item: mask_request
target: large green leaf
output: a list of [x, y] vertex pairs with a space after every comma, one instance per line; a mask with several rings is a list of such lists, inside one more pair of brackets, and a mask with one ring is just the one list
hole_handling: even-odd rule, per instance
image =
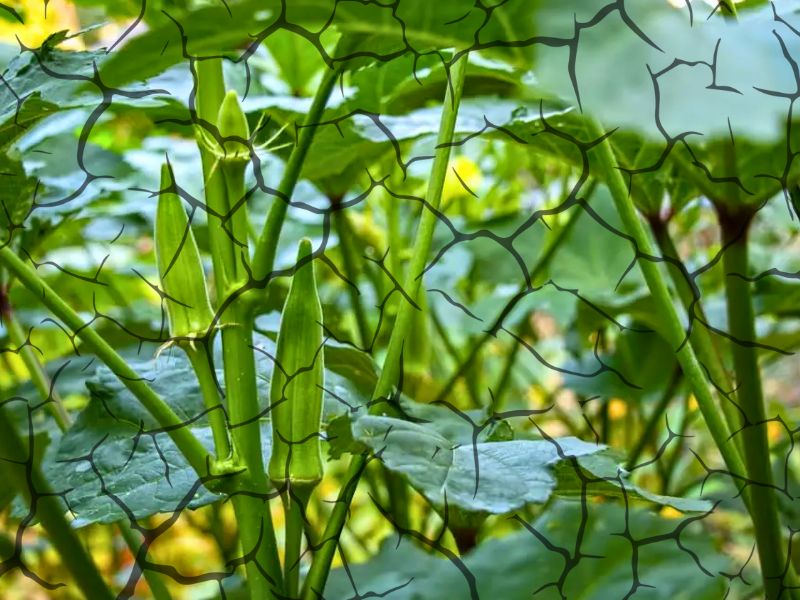
[[[137, 518], [178, 510], [187, 505], [193, 508], [221, 498], [201, 486], [192, 494], [198, 478], [165, 432], [142, 436], [141, 432], [159, 430], [157, 423], [109, 370], [103, 367], [87, 382], [91, 395], [90, 403], [64, 435], [55, 452], [48, 452], [44, 466], [45, 474], [56, 490], [67, 490], [66, 499], [70, 508], [76, 514], [76, 525], [113, 522], [126, 517], [128, 512]], [[181, 353], [170, 356], [163, 355], [156, 361], [135, 361], [130, 365], [151, 382], [154, 388], [210, 451], [213, 447], [213, 440], [206, 416], [194, 420], [203, 410], [202, 396], [187, 359]], [[102, 490], [101, 478], [108, 492], [117, 496], [124, 506], [120, 506]], [[271, 436], [265, 436], [265, 451], [268, 455]], [[92, 461], [87, 460], [91, 451]]]
[[[324, 190], [341, 193], [348, 190], [356, 176], [364, 173], [365, 169], [387, 154], [395, 154], [399, 168], [407, 169], [414, 157], [431, 156], [435, 145], [435, 136], [438, 131], [441, 107], [432, 106], [397, 115], [369, 113], [360, 109], [350, 114], [340, 109], [327, 112], [317, 131], [303, 168], [303, 176], [321, 185]], [[488, 136], [510, 139], [507, 132], [520, 137], [528, 137], [534, 132], [541, 129], [541, 118], [556, 118], [568, 113], [568, 109], [548, 107], [541, 111], [539, 105], [526, 104], [519, 101], [489, 97], [463, 99], [456, 122], [456, 132], [460, 137], [479, 133], [485, 130]], [[287, 124], [294, 123], [301, 116], [294, 110], [285, 110], [271, 110], [272, 117]], [[425, 138], [425, 144], [411, 146], [407, 143]], [[506, 131], [500, 132], [494, 127], [501, 127]]]
[[[361, 55], [367, 57], [351, 63], [354, 68], [377, 59], [388, 60], [404, 54], [424, 54], [452, 48], [466, 49], [474, 44], [476, 31], [483, 23], [485, 32], [494, 35], [511, 26], [493, 21], [484, 24], [484, 12], [473, 8], [473, 3], [463, 0], [433, 3], [422, 0], [405, 0], [396, 7], [377, 3], [333, 2], [326, 0], [296, 0], [289, 2], [274, 0], [241, 0], [223, 4], [213, 3], [188, 12], [171, 11], [171, 18], [162, 18], [149, 30], [115, 50], [101, 73], [116, 85], [146, 79], [183, 60], [180, 37], [185, 36], [189, 55], [203, 57], [225, 54], [242, 57], [251, 43], [282, 28], [293, 32], [299, 39], [304, 36], [310, 43], [326, 45], [339, 33], [348, 37], [350, 45], [347, 56]], [[498, 48], [507, 56], [519, 59], [519, 52]], [[308, 77], [294, 74], [295, 84]], [[285, 38], [276, 45], [290, 41]], [[466, 13], [469, 19], [460, 20]], [[277, 54], [283, 51], [274, 46]], [[517, 2], [516, 13], [521, 11]]]
[[[372, 595], [389, 597], [395, 600], [439, 600], [445, 590], [449, 598], [500, 598], [507, 600], [545, 599], [600, 600], [625, 597], [631, 591], [636, 599], [661, 600], [718, 600], [724, 596], [728, 581], [720, 572], [729, 569], [728, 560], [714, 548], [708, 536], [685, 521], [663, 519], [651, 513], [605, 504], [590, 504], [585, 518], [578, 503], [562, 502], [554, 505], [530, 526], [541, 536], [541, 540], [529, 531], [522, 530], [500, 539], [488, 539], [462, 559], [445, 560], [438, 552], [425, 552], [408, 536], [385, 540], [379, 553], [368, 562], [332, 571], [325, 592], [327, 598], [352, 598]], [[632, 540], [639, 541], [635, 553]]]
[[99, 51], [62, 52], [55, 47], [64, 39], [66, 31], [49, 37], [40, 48], [23, 51], [11, 61], [3, 75], [5, 82], [0, 87], [0, 148], [4, 147], [18, 137], [39, 120], [55, 112], [69, 108], [94, 105], [100, 103], [100, 97], [95, 88], [80, 91], [81, 81], [78, 77], [92, 77], [93, 65], [103, 61], [105, 54]]
[[[624, 481], [625, 472], [608, 460], [583, 463], [589, 458], [605, 451], [607, 447], [570, 437], [553, 440], [525, 440], [456, 442], [437, 431], [436, 427], [388, 417], [364, 416], [352, 423], [353, 437], [370, 448], [388, 469], [405, 475], [411, 484], [437, 506], [452, 506], [469, 511], [505, 514], [529, 504], [545, 503], [553, 493], [573, 494], [580, 491], [574, 482], [587, 470], [591, 472], [590, 479], [598, 479], [596, 493], [603, 494], [609, 489], [624, 486], [629, 495], [688, 511], [707, 510], [710, 506], [707, 502], [638, 494], [638, 489]], [[480, 424], [476, 424], [475, 436], [480, 432]]]
[[[609, 5], [603, 0], [569, 0], [556, 3], [542, 2], [536, 12], [535, 33], [565, 41], [576, 40], [573, 44], [543, 44], [536, 46], [537, 83], [572, 103], [579, 103], [583, 110], [598, 117], [608, 127], [629, 127], [656, 139], [663, 139], [655, 118], [657, 107], [662, 126], [671, 136], [691, 131], [706, 137], [744, 136], [766, 140], [782, 137], [790, 105], [788, 98], [773, 96], [770, 92], [790, 93], [796, 87], [791, 62], [784, 54], [782, 42], [790, 55], [796, 55], [800, 40], [785, 24], [775, 21], [770, 6], [743, 15], [735, 22], [718, 17], [707, 19], [708, 13], [695, 2], [693, 19], [687, 7], [675, 8], [664, 2], [633, 0], [604, 11]], [[776, 3], [776, 12], [793, 23], [796, 1]], [[574, 59], [574, 72], [569, 67], [570, 58]]]

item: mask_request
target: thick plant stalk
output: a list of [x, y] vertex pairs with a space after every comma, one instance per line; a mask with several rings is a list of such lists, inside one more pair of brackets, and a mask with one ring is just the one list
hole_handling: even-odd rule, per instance
[[748, 234], [751, 214], [737, 218], [720, 211], [723, 248], [723, 263], [726, 274], [725, 283], [729, 332], [734, 339], [731, 344], [736, 376], [737, 397], [747, 419], [747, 426], [736, 435], [741, 437], [749, 477], [752, 482], [750, 489], [752, 515], [765, 589], [765, 597], [770, 600], [780, 598], [783, 587], [783, 576], [786, 566], [786, 555], [770, 461], [762, 383], [758, 360], [757, 348], [749, 344], [756, 340], [755, 315], [749, 282], [739, 276], [746, 276], [749, 268], [748, 249]]
[[[649, 258], [656, 256], [619, 170], [610, 141], [605, 138], [597, 147], [600, 169], [608, 185], [618, 213], [626, 230], [635, 243], [639, 254], [638, 263], [646, 281], [657, 310], [663, 317], [665, 329], [662, 333], [668, 343], [677, 349], [676, 356], [686, 379], [696, 399], [710, 433], [732, 477], [742, 479], [748, 477], [743, 461], [725, 423], [720, 416], [692, 344], [684, 342], [686, 334], [663, 277], [657, 263]], [[766, 507], [751, 506], [749, 511], [755, 524], [763, 517], [758, 512]], [[764, 543], [777, 546], [776, 551], [781, 552], [782, 541], [778, 538], [769, 540], [763, 539]], [[595, 125], [595, 136], [598, 140], [604, 133]], [[771, 587], [765, 580], [765, 588]]]
[[[693, 327], [692, 342], [698, 359], [706, 368], [711, 378], [715, 384], [725, 390], [731, 390], [733, 386], [729, 375], [725, 369], [718, 349], [715, 345], [713, 339], [708, 331], [701, 323]], [[657, 244], [663, 256], [670, 259], [681, 260], [669, 232], [666, 223], [651, 221], [651, 227]], [[674, 268], [668, 268], [675, 289], [688, 315], [692, 309], [692, 305], [695, 300], [689, 284]], [[721, 396], [720, 404], [730, 432], [738, 431], [741, 427], [742, 420], [737, 408], [725, 398]], [[694, 304], [694, 311], [704, 322], [708, 322], [702, 305], [699, 301]], [[734, 439], [741, 454], [742, 450], [739, 436]]]
[[344, 60], [326, 71], [314, 97], [312, 104], [298, 133], [297, 144], [291, 153], [278, 189], [278, 197], [274, 199], [265, 223], [254, 250], [252, 262], [252, 276], [257, 281], [262, 281], [269, 275], [273, 268], [281, 231], [288, 210], [291, 197], [302, 170], [303, 164], [316, 132], [317, 125], [321, 120], [326, 105], [337, 80], [341, 75], [345, 65]]
[[[464, 55], [452, 66], [450, 79], [451, 83], [445, 96], [439, 130], [436, 152], [425, 199], [427, 204], [423, 211], [417, 231], [411, 260], [407, 272], [404, 288], [410, 298], [415, 299], [422, 282], [422, 274], [428, 259], [437, 218], [434, 210], [438, 210], [447, 169], [459, 105], [463, 89], [468, 55]], [[349, 466], [345, 484], [341, 489], [304, 584], [302, 596], [303, 600], [314, 600], [322, 596], [341, 532], [346, 522], [349, 506], [368, 459], [365, 453], [353, 457]], [[412, 321], [414, 306], [405, 301], [400, 308], [391, 337], [381, 373], [372, 396], [373, 401], [389, 397], [401, 374], [401, 360], [405, 341]], [[371, 412], [386, 411], [387, 402], [372, 404]]]
[[[664, 324], [663, 334], [667, 342], [677, 349], [676, 357], [697, 400], [710, 432], [732, 475], [739, 478], [746, 476], [743, 463], [733, 443], [729, 440], [730, 432], [718, 413], [703, 372], [692, 345], [684, 342], [686, 334], [663, 277], [656, 262], [648, 258], [656, 256], [619, 170], [610, 141], [605, 138], [596, 148], [602, 174], [609, 187], [614, 203], [626, 230], [635, 243], [639, 254], [638, 263], [646, 281], [657, 310], [662, 316]], [[595, 135], [598, 139], [604, 135], [597, 126]]]
[[[38, 519], [61, 558], [64, 565], [74, 577], [76, 583], [87, 598], [102, 600], [110, 600], [114, 597], [98, 571], [89, 554], [66, 519], [64, 508], [59, 497], [55, 495], [38, 467], [31, 461], [26, 464], [24, 474], [20, 464], [3, 470], [11, 480], [6, 482], [15, 488]], [[4, 405], [0, 405], [0, 456], [6, 460], [21, 461], [30, 461], [29, 451], [20, 436]]]
[[209, 422], [214, 440], [216, 458], [221, 461], [231, 458], [232, 450], [229, 442], [225, 416], [209, 352], [203, 343], [193, 348], [185, 348], [188, 357], [198, 380], [205, 407], [208, 411]]
[[[227, 213], [227, 193], [224, 178], [217, 164], [218, 159], [210, 150], [205, 142], [201, 141], [197, 144], [200, 150], [204, 181], [205, 200], [208, 212], [208, 230], [213, 266], [215, 288], [218, 302], [226, 297], [233, 274], [228, 272], [233, 264], [233, 256], [230, 241], [224, 229], [222, 220]], [[197, 127], [198, 139], [212, 135], [209, 130], [215, 128], [219, 109], [223, 101], [225, 92], [221, 59], [214, 58], [196, 62], [197, 84], [196, 112], [200, 123]]]
[[154, 418], [168, 433], [190, 465], [200, 477], [206, 476], [212, 463], [211, 457], [200, 442], [178, 416], [155, 392], [97, 332], [86, 324], [80, 316], [46, 283], [8, 247], [2, 247], [0, 251], [0, 263], [6, 266], [11, 273], [58, 318], [81, 339], [84, 344], [111, 370]]
[[[262, 457], [255, 361], [252, 345], [252, 320], [246, 307], [239, 298], [226, 306], [219, 319], [222, 330], [223, 361], [227, 400], [234, 449], [248, 472], [239, 478], [240, 490], [258, 495], [237, 494], [233, 499], [243, 554], [256, 553], [245, 565], [251, 600], [279, 597], [282, 587], [282, 577], [273, 525], [267, 497], [269, 486]], [[198, 142], [204, 177], [206, 205], [222, 219], [230, 217], [229, 191], [244, 188], [235, 178], [245, 175], [241, 165], [227, 165], [200, 133]], [[238, 287], [245, 285], [246, 281], [237, 281], [238, 267], [237, 249], [227, 232], [222, 229], [223, 222], [215, 223], [209, 214], [209, 232], [218, 306]], [[216, 127], [225, 96], [221, 59], [201, 60], [197, 65], [197, 116], [203, 123]], [[239, 231], [243, 220], [234, 216], [231, 220], [233, 239], [247, 241], [247, 231]], [[224, 119], [227, 124], [236, 122], [236, 118]]]

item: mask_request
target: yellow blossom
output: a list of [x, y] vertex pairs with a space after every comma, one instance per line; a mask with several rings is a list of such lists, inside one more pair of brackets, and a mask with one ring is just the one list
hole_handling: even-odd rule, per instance
[[767, 423], [767, 433], [769, 441], [775, 443], [781, 436], [785, 430], [781, 422], [772, 420]]
[[[65, 0], [52, 0], [48, 3], [38, 0], [18, 0], [6, 4], [15, 10], [23, 19], [24, 23], [20, 23], [9, 16], [0, 20], [0, 40], [16, 43], [16, 38], [27, 47], [38, 48], [46, 38], [54, 33], [64, 30], [68, 30], [73, 34], [81, 28], [75, 7], [72, 2]], [[61, 46], [73, 49], [82, 49], [82, 43], [77, 37], [64, 42]]]
[[677, 519], [682, 517], [684, 515], [680, 511], [670, 506], [664, 506], [659, 513], [662, 517], [669, 519]]
[[446, 177], [442, 194], [442, 202], [446, 203], [456, 198], [466, 197], [470, 195], [461, 182], [462, 180], [475, 194], [482, 181], [481, 171], [477, 164], [468, 157], [461, 155], [450, 162]]
[[621, 399], [617, 398], [613, 398], [609, 401], [608, 408], [608, 415], [611, 420], [619, 420], [625, 417], [627, 413], [627, 405], [625, 401]]

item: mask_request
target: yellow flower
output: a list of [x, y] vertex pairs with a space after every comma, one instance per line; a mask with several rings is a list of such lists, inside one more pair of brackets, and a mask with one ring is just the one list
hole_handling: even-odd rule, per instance
[[466, 156], [460, 155], [449, 163], [442, 194], [442, 202], [446, 203], [456, 198], [471, 196], [462, 183], [466, 184], [472, 192], [477, 193], [477, 188], [481, 185], [482, 178], [480, 169], [476, 163]]
[[[41, 0], [18, 0], [6, 4], [15, 10], [21, 17], [24, 23], [20, 23], [9, 15], [5, 15], [0, 21], [0, 41], [16, 43], [16, 37], [27, 47], [38, 48], [45, 39], [52, 34], [64, 30], [68, 30], [73, 34], [81, 28], [75, 7], [69, 0], [51, 0], [47, 4]], [[79, 38], [74, 38], [64, 42], [61, 46], [74, 49], [82, 49], [83, 45]]]
[[778, 421], [772, 421], [767, 422], [767, 433], [769, 441], [774, 443], [780, 438], [784, 431], [783, 425]]
[[608, 412], [610, 420], [619, 420], [625, 417], [627, 413], [627, 405], [624, 400], [617, 398], [613, 398], [609, 401], [608, 408]]
[[659, 511], [660, 516], [669, 519], [677, 519], [682, 517], [684, 515], [680, 511], [670, 506], [665, 506]]
[[526, 394], [529, 405], [533, 408], [538, 408], [544, 405], [546, 397], [544, 392], [540, 386], [536, 385], [532, 385], [528, 387]]
[[689, 412], [693, 412], [697, 410], [698, 408], [698, 403], [694, 395], [690, 395], [688, 399], [687, 406]]

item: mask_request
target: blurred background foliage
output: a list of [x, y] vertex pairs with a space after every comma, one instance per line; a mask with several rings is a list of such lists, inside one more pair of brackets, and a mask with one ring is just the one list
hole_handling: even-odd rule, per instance
[[[545, 410], [535, 421], [549, 435], [607, 443], [622, 464], [634, 467], [631, 482], [663, 495], [724, 500], [719, 510], [689, 527], [687, 539], [711, 574], [707, 577], [680, 551], [649, 557], [651, 597], [721, 598], [730, 585], [732, 597], [757, 597], [752, 525], [728, 480], [706, 475], [722, 463], [669, 347], [659, 336], [661, 325], [628, 242], [576, 208], [554, 211], [580, 182], [581, 162], [574, 144], [535, 133], [546, 124], [585, 140], [576, 105], [620, 130], [613, 140], [621, 165], [646, 171], [632, 178], [631, 193], [644, 217], [668, 229], [688, 272], [703, 269], [695, 280], [709, 325], [727, 331], [721, 245], [713, 199], [760, 205], [751, 234], [751, 273], [800, 271], [797, 204], [780, 189], [797, 185], [796, 167], [786, 160], [785, 101], [753, 89], [786, 89], [788, 63], [776, 47], [766, 2], [739, 2], [742, 21], [762, 19], [765, 26], [745, 28], [712, 20], [699, 36], [685, 28], [685, 11], [654, 0], [626, 3], [657, 44], [707, 60], [719, 38], [725, 42], [717, 70], [719, 80], [747, 90], [730, 100], [708, 85], [708, 72], [686, 69], [663, 74], [663, 122], [668, 131], [699, 131], [652, 172], [665, 143], [653, 120], [653, 80], [639, 67], [666, 68], [656, 50], [611, 19], [581, 41], [577, 99], [562, 53], [552, 48], [492, 47], [491, 39], [526, 39], [540, 31], [565, 36], [574, 25], [567, 12], [584, 21], [598, 3], [573, 1], [499, 4], [481, 40], [488, 48], [471, 54], [457, 134], [464, 139], [485, 128], [485, 134], [455, 147], [444, 189], [442, 211], [458, 233], [439, 223], [433, 251], [446, 250], [425, 275], [425, 305], [411, 341], [402, 393], [421, 403], [448, 401], [463, 411]], [[103, 50], [121, 37], [142, 9], [136, 0], [7, 0], [0, 14], [0, 56], [6, 80], [19, 83], [18, 95], [36, 92], [19, 114], [6, 89], [1, 92], [3, 171], [16, 177], [2, 194], [36, 198], [37, 205], [15, 237], [57, 291], [132, 360], [150, 360], [166, 338], [162, 299], [149, 283], [157, 280], [152, 234], [159, 166], [168, 152], [177, 181], [196, 198], [203, 197], [196, 146], [185, 122], [192, 83], [187, 63], [182, 61], [173, 16], [188, 30], [196, 52], [240, 52], [269, 18], [271, 3], [150, 0], [140, 23], [114, 53]], [[379, 365], [399, 301], [388, 272], [402, 280], [425, 187], [433, 147], [447, 76], [441, 57], [426, 52], [434, 36], [452, 36], [452, 47], [468, 47], [471, 24], [452, 25], [473, 3], [410, 3], [408, 40], [419, 53], [353, 67], [333, 94], [293, 199], [320, 210], [350, 200], [354, 205], [335, 214], [320, 274], [326, 325], [334, 337], [368, 347]], [[297, 121], [306, 111], [324, 70], [318, 49], [302, 36], [279, 30], [256, 48], [246, 64], [226, 61], [225, 82], [240, 93], [258, 143], [276, 140], [258, 152], [262, 181], [276, 189]], [[775, 472], [791, 494], [798, 490], [798, 459], [792, 448], [799, 401], [800, 289], [796, 278], [763, 277], [752, 284], [767, 404], [768, 432]], [[406, 538], [396, 551], [391, 527], [359, 489], [342, 545], [355, 567], [364, 589], [387, 588], [441, 568]], [[91, 356], [77, 356], [73, 341], [21, 287], [13, 287], [9, 299], [27, 340], [75, 416], [90, 406]], [[154, 559], [189, 575], [210, 572], [238, 553], [230, 505], [214, 502], [185, 513], [151, 549]], [[164, 91], [140, 100], [116, 97], [85, 138], [85, 165], [100, 178], [88, 180], [77, 161], [78, 145], [99, 95], [76, 81], [47, 79], [21, 48], [45, 45], [45, 57], [63, 73], [91, 74], [95, 64], [108, 85]], [[347, 2], [318, 44], [332, 53], [340, 31], [366, 31], [370, 49], [388, 54], [398, 49], [397, 35], [380, 36], [387, 12], [367, 3]], [[81, 532], [110, 582], [124, 583], [134, 559], [109, 520], [82, 524]], [[537, 555], [507, 516], [495, 515], [480, 531], [482, 543], [469, 560], [477, 572], [501, 551], [518, 560]], [[294, 241], [304, 235], [321, 244], [325, 232], [322, 214], [292, 207], [281, 240], [277, 265], [293, 265]], [[22, 540], [28, 564], [50, 581], [70, 579], [44, 537], [33, 527]], [[575, 506], [554, 501], [517, 512], [568, 542]], [[6, 397], [37, 395], [21, 353], [1, 352], [0, 383]], [[607, 585], [574, 597], [608, 598], [631, 583], [628, 561], [573, 573], [570, 581], [607, 577]], [[19, 572], [0, 577], [0, 597], [13, 599], [75, 598], [72, 586], [48, 593]], [[657, 532], [686, 515], [666, 503], [635, 513], [642, 531]], [[622, 228], [603, 181], [579, 188], [610, 227]], [[278, 278], [258, 326], [271, 340], [288, 282]], [[334, 499], [347, 462], [332, 444], [333, 459], [318, 497]], [[520, 260], [537, 290], [514, 304], [496, 335], [485, 334], [523, 284]], [[620, 506], [597, 495], [597, 531], [620, 526]], [[442, 525], [421, 495], [411, 498], [423, 534], [433, 536]], [[11, 499], [0, 497], [3, 544], [8, 548], [20, 517]], [[211, 598], [218, 592], [215, 582], [186, 586], [169, 582], [175, 598]], [[248, 202], [254, 231], [260, 231], [272, 197], [257, 189]], [[54, 453], [61, 435], [40, 410], [34, 428], [48, 437]], [[511, 418], [516, 440], [539, 437], [532, 422]], [[331, 598], [349, 597], [348, 580], [340, 568], [333, 576]], [[789, 500], [780, 504], [785, 525], [799, 527], [800, 510]], [[348, 399], [362, 398], [357, 375], [341, 382]], [[311, 521], [322, 523], [331, 506], [322, 499], [312, 506]], [[716, 178], [688, 177], [686, 166], [699, 162]], [[312, 2], [288, 3], [289, 14], [303, 20]], [[18, 348], [6, 326], [0, 326], [2, 348]], [[513, 255], [495, 239], [515, 233]], [[7, 125], [16, 118], [29, 119], [20, 135]], [[540, 209], [555, 213], [527, 226], [531, 214]], [[695, 21], [705, 19], [710, 8], [695, 2]], [[197, 227], [198, 243], [208, 260], [204, 228]], [[552, 244], [558, 248], [548, 265], [538, 263]], [[731, 358], [721, 335], [722, 362], [730, 370]], [[799, 22], [796, 3], [789, 3], [790, 24]], [[277, 527], [284, 517], [277, 501], [272, 513]], [[734, 173], [742, 179], [740, 188], [724, 180]], [[329, 410], [331, 428], [343, 410]], [[195, 212], [195, 225], [205, 224], [204, 211]], [[136, 594], [150, 597], [144, 579]], [[800, 45], [786, 36], [790, 55]], [[606, 546], [605, 555], [630, 551]], [[755, 72], [762, 81], [741, 82]]]

